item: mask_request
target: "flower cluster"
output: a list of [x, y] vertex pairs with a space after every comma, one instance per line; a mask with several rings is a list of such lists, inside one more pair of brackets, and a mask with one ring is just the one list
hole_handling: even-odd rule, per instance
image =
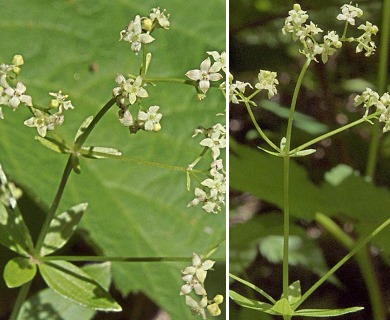
[[234, 84], [233, 81], [234, 79], [232, 74], [230, 74], [229, 77], [229, 102], [236, 104], [238, 104], [243, 101], [240, 96], [242, 96], [245, 92], [247, 86], [253, 90], [253, 86], [248, 82], [236, 81]]
[[366, 89], [361, 95], [357, 95], [354, 100], [354, 106], [358, 106], [362, 104], [367, 109], [364, 116], [368, 116], [369, 108], [376, 107], [376, 111], [379, 115], [379, 121], [384, 123], [383, 133], [384, 132], [390, 131], [390, 94], [387, 92], [381, 96], [376, 92], [369, 88]]
[[153, 8], [149, 16], [147, 17], [142, 17], [142, 18], [138, 15], [131, 21], [125, 29], [120, 32], [120, 40], [122, 40], [131, 43], [131, 50], [137, 54], [141, 49], [143, 45], [153, 42], [155, 39], [150, 34], [156, 27], [160, 27], [164, 29], [168, 29], [170, 24], [168, 18], [169, 20], [169, 14], [165, 14], [165, 10], [161, 11], [160, 8]]
[[258, 78], [259, 82], [255, 84], [255, 88], [259, 90], [267, 90], [268, 92], [268, 98], [271, 99], [277, 92], [276, 85], [280, 83], [279, 82], [276, 78], [278, 73], [264, 70], [260, 70], [258, 74]]
[[[9, 65], [5, 64], [0, 64], [0, 119], [4, 119], [4, 117], [1, 106], [6, 106], [10, 107], [15, 111], [22, 102], [29, 107], [32, 107], [32, 100], [31, 96], [25, 94], [26, 90], [26, 86], [21, 82], [14, 81], [19, 74], [21, 70], [20, 66], [24, 64], [23, 57], [20, 55], [15, 55], [13, 58], [12, 64]], [[17, 82], [14, 86], [12, 82]]]
[[[222, 159], [218, 159], [221, 153], [220, 149], [226, 148], [226, 128], [221, 124], [215, 124], [211, 129], [200, 128], [196, 129], [193, 137], [197, 136], [200, 133], [204, 134], [205, 138], [199, 144], [210, 149], [212, 153], [213, 161], [211, 164], [211, 168], [209, 172], [209, 177], [201, 182], [202, 188], [195, 187], [195, 198], [187, 206], [195, 206], [202, 203], [202, 209], [208, 213], [216, 213], [221, 210], [221, 205], [225, 204], [226, 182], [225, 172], [223, 167], [223, 163]], [[197, 160], [189, 166], [188, 170], [192, 170], [197, 161]]]
[[224, 77], [219, 72], [221, 70], [226, 73], [226, 53], [222, 52], [221, 54], [216, 51], [209, 51], [208, 54], [213, 58], [214, 62], [212, 63], [210, 57], [209, 57], [202, 61], [201, 66], [200, 64], [200, 69], [196, 69], [188, 71], [185, 75], [190, 79], [195, 81], [199, 81], [199, 88], [201, 92], [200, 98], [204, 98], [204, 96], [210, 87], [210, 81], [219, 81]]
[[40, 109], [32, 107], [31, 106], [31, 110], [34, 116], [25, 121], [24, 124], [29, 127], [33, 127], [37, 128], [38, 134], [43, 137], [45, 137], [48, 131], [53, 131], [56, 125], [61, 125], [64, 121], [64, 111], [71, 109], [74, 109], [71, 100], [68, 100], [68, 95], [63, 95], [61, 90], [57, 93], [49, 93], [53, 98], [50, 103], [48, 108], [44, 109]]
[[346, 4], [341, 7], [342, 13], [337, 16], [337, 20], [346, 20], [346, 27], [343, 36], [341, 37], [334, 31], [329, 31], [323, 38], [323, 43], [317, 41], [315, 37], [324, 31], [312, 22], [305, 24], [309, 17], [306, 11], [302, 10], [299, 4], [294, 4], [293, 10], [289, 11], [289, 15], [285, 20], [285, 24], [282, 30], [283, 34], [291, 33], [294, 41], [298, 40], [302, 43], [303, 49], [299, 51], [310, 59], [316, 61], [317, 61], [316, 56], [321, 54], [321, 59], [324, 64], [328, 61], [328, 57], [334, 54], [338, 49], [342, 47], [342, 41], [357, 42], [356, 52], [366, 51], [365, 56], [370, 56], [375, 50], [375, 43], [372, 41], [371, 36], [376, 34], [379, 29], [368, 21], [357, 28], [365, 32], [359, 38], [346, 38], [345, 35], [348, 25], [355, 25], [355, 18], [363, 16], [363, 11], [356, 6]]
[[21, 196], [22, 195], [22, 191], [18, 188], [11, 182], [9, 182], [3, 170], [1, 164], [0, 166], [0, 200], [3, 204], [3, 205], [11, 207], [13, 209], [16, 207], [17, 201]]
[[[216, 261], [210, 260], [204, 260], [202, 256], [193, 252], [192, 265], [185, 268], [182, 272], [182, 278], [186, 283], [181, 288], [180, 295], [186, 295], [186, 305], [190, 307], [193, 314], [201, 316], [203, 319], [207, 319], [206, 308], [210, 316], [217, 316], [221, 314], [219, 306], [223, 301], [223, 295], [216, 295], [213, 300], [208, 300], [206, 290], [204, 284], [208, 272], [213, 266]], [[199, 301], [189, 295], [192, 291], [197, 295], [202, 297], [200, 301]]]

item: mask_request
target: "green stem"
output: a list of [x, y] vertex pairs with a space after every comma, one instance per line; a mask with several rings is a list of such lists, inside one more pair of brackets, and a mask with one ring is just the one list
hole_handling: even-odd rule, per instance
[[266, 135], [262, 130], [258, 124], [254, 115], [251, 109], [248, 99], [245, 99], [244, 102], [247, 109], [247, 111], [251, 119], [251, 120], [260, 136], [274, 149], [279, 152], [280, 150], [280, 148], [275, 145]]
[[299, 151], [303, 150], [312, 145], [325, 139], [342, 132], [353, 127], [365, 122], [369, 120], [377, 118], [380, 114], [381, 113], [378, 112], [371, 114], [366, 117], [361, 118], [344, 126], [331, 131], [324, 134], [305, 143], [291, 150], [291, 154], [293, 154]]
[[[386, 86], [388, 67], [388, 53], [389, 49], [390, 27], [390, 0], [383, 0], [382, 13], [382, 25], [380, 29], [381, 36], [379, 54], [379, 62], [377, 72], [378, 76], [377, 83], [378, 92], [381, 96], [386, 90]], [[366, 169], [366, 175], [374, 179], [376, 168], [379, 148], [380, 146], [380, 140], [382, 135], [379, 124], [377, 122], [372, 128], [367, 162]]]
[[[367, 247], [357, 253], [355, 258], [358, 264], [368, 291], [373, 312], [373, 320], [385, 320], [386, 316], [385, 317], [386, 312], [383, 306], [380, 288], [369, 254], [368, 248]], [[349, 250], [352, 250], [357, 243], [347, 234], [331, 219], [325, 215], [318, 213], [315, 216], [315, 220], [336, 239]]]
[[29, 281], [29, 282], [23, 285], [19, 291], [17, 298], [13, 307], [12, 313], [9, 319], [10, 320], [16, 320], [18, 317], [20, 311], [26, 298], [31, 285], [32, 281]]
[[319, 287], [332, 275], [341, 267], [352, 257], [360, 250], [379, 233], [390, 224], [390, 218], [389, 218], [377, 228], [369, 235], [363, 240], [359, 243], [342, 259], [332, 268], [313, 285], [309, 290], [304, 293], [299, 301], [294, 305], [293, 309], [295, 310]]
[[35, 251], [38, 255], [43, 244], [44, 238], [50, 226], [50, 224], [54, 217], [57, 209], [59, 205], [61, 199], [67, 182], [69, 177], [72, 170], [72, 166], [71, 161], [73, 155], [70, 155], [67, 162], [58, 188], [55, 197], [46, 217], [38, 237], [37, 242], [35, 247]]
[[283, 227], [284, 234], [283, 253], [283, 297], [288, 298], [289, 274], [289, 227], [290, 229], [289, 222], [289, 185], [290, 153], [289, 155], [290, 150], [292, 133], [292, 126], [296, 104], [301, 85], [302, 85], [303, 78], [310, 64], [311, 60], [307, 59], [301, 70], [295, 87], [290, 109], [286, 135], [286, 144], [284, 150], [281, 150], [284, 159], [283, 164], [284, 162], [283, 173], [284, 179], [283, 188], [284, 186], [283, 213], [284, 218]]
[[112, 256], [114, 257], [106, 256], [47, 256], [40, 259], [43, 261], [49, 261], [64, 260], [68, 261], [89, 262], [103, 262], [107, 261], [118, 262], [175, 262], [179, 261], [183, 262], [187, 262], [191, 259], [188, 257], [126, 257]]

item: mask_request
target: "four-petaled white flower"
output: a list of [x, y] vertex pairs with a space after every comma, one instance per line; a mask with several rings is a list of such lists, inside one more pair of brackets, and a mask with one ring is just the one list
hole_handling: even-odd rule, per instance
[[148, 97], [148, 94], [142, 84], [143, 80], [141, 76], [137, 76], [135, 80], [131, 78], [126, 79], [123, 75], [119, 74], [114, 81], [120, 86], [113, 89], [113, 96], [117, 98], [117, 104], [120, 106], [125, 106], [125, 99], [128, 98], [130, 104], [133, 105], [137, 101], [137, 97], [144, 98]]
[[348, 22], [349, 24], [354, 25], [355, 25], [355, 19], [356, 17], [360, 17], [363, 15], [363, 11], [359, 8], [358, 9], [358, 5], [354, 6], [350, 4], [345, 4], [341, 7], [342, 13], [340, 14], [336, 17], [337, 19], [342, 21], [344, 20]]
[[159, 106], [152, 106], [147, 110], [149, 111], [145, 112], [140, 110], [138, 114], [138, 120], [144, 122], [144, 129], [147, 131], [157, 131], [161, 130], [161, 126], [159, 122], [161, 121], [162, 115], [163, 114], [159, 113], [158, 114]]
[[258, 74], [258, 79], [259, 81], [255, 86], [256, 89], [263, 90], [263, 89], [268, 91], [268, 98], [272, 98], [277, 92], [276, 85], [280, 83], [279, 82], [276, 78], [278, 73], [264, 70], [260, 70]]
[[207, 297], [206, 296], [202, 298], [199, 302], [194, 299], [190, 296], [187, 295], [186, 298], [186, 305], [189, 306], [193, 315], [197, 315], [201, 316], [203, 320], [207, 319], [205, 309], [208, 303]]
[[153, 8], [149, 16], [153, 23], [156, 20], [161, 27], [165, 29], [169, 29], [170, 23], [168, 19], [169, 19], [169, 14], [167, 15], [165, 15], [165, 9], [162, 11], [161, 12], [159, 7], [157, 8]]
[[60, 89], [58, 93], [53, 93], [51, 92], [48, 94], [55, 98], [51, 100], [50, 105], [51, 108], [58, 108], [60, 113], [63, 113], [64, 110], [73, 109], [74, 109], [74, 107], [71, 102], [71, 100], [68, 100], [68, 95], [63, 95], [61, 90]]
[[120, 34], [120, 40], [126, 41], [130, 43], [131, 43], [131, 49], [136, 53], [137, 53], [141, 50], [142, 44], [146, 44], [151, 42], [155, 40], [149, 33], [143, 33], [142, 30], [141, 19], [139, 15], [137, 15], [134, 20], [130, 22], [126, 29], [121, 31]]
[[36, 127], [38, 132], [40, 136], [45, 137], [48, 131], [54, 130], [55, 125], [60, 125], [62, 124], [64, 120], [64, 116], [63, 115], [59, 113], [53, 114], [49, 114], [45, 113], [38, 109], [32, 108], [32, 109], [34, 116], [24, 122], [25, 125], [29, 127]]
[[220, 149], [226, 147], [226, 143], [225, 130], [221, 125], [221, 127], [214, 127], [213, 130], [209, 136], [201, 141], [200, 145], [208, 147], [212, 150], [213, 158], [214, 160], [218, 158], [220, 155]]
[[218, 73], [217, 73], [211, 69], [211, 62], [210, 58], [206, 58], [200, 65], [200, 69], [196, 69], [188, 71], [185, 75], [192, 80], [197, 81], [199, 81], [199, 87], [202, 92], [205, 93], [207, 92], [210, 86], [210, 81], [217, 81], [221, 79], [222, 79], [222, 75]]
[[21, 82], [16, 83], [16, 88], [13, 88], [9, 86], [5, 88], [4, 93], [5, 95], [9, 96], [8, 105], [14, 109], [14, 110], [18, 108], [19, 104], [22, 102], [26, 104], [27, 106], [32, 107], [32, 100], [31, 96], [27, 95], [24, 94], [26, 90], [26, 86]]

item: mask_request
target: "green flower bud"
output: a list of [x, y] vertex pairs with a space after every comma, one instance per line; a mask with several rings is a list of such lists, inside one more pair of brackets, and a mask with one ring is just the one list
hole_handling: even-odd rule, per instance
[[146, 18], [142, 20], [142, 29], [146, 31], [152, 31], [154, 27], [153, 22], [150, 18]]
[[16, 65], [14, 66], [19, 66], [24, 64], [24, 61], [22, 56], [20, 55], [16, 55], [13, 57], [12, 64]]

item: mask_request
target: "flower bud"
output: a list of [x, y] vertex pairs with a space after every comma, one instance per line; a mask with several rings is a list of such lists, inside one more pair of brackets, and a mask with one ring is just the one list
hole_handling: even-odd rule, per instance
[[59, 101], [56, 99], [51, 99], [49, 106], [51, 108], [55, 109], [59, 107]]
[[150, 18], [146, 18], [142, 20], [142, 29], [146, 31], [150, 31], [149, 32], [153, 30], [153, 22]]
[[155, 124], [154, 123], [153, 130], [153, 131], [157, 132], [161, 130], [161, 124], [159, 123]]
[[221, 295], [219, 294], [214, 297], [214, 302], [218, 304], [221, 304], [223, 301], [224, 297]]
[[16, 55], [13, 57], [12, 64], [16, 65], [14, 66], [19, 66], [24, 64], [24, 61], [22, 56], [20, 55]]

